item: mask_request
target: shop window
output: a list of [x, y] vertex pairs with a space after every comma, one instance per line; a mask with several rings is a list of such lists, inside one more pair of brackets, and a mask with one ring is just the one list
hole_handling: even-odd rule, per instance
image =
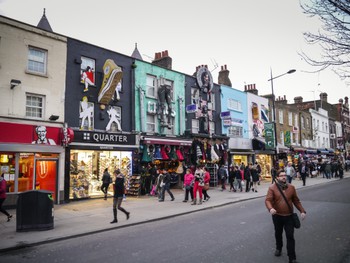
[[1, 173], [6, 181], [6, 191], [9, 192], [14, 192], [15, 190], [15, 156], [13, 153], [1, 152], [0, 153], [0, 169]]
[[215, 134], [215, 122], [209, 121], [209, 134]]
[[[70, 182], [69, 199], [76, 199], [96, 197], [101, 197], [104, 195], [101, 189], [103, 173], [106, 167], [113, 178], [113, 170], [120, 169], [122, 174], [125, 176], [125, 181], [126, 189], [128, 189], [128, 183], [132, 173], [131, 166], [132, 168], [132, 153], [127, 151], [96, 151], [76, 150], [72, 150], [70, 157]], [[109, 195], [113, 195], [113, 185], [111, 184], [108, 190]]]
[[26, 117], [43, 119], [45, 100], [45, 96], [39, 95], [30, 94], [26, 94]]

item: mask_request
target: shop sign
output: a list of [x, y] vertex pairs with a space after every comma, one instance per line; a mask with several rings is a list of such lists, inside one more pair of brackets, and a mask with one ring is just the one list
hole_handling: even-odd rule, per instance
[[224, 119], [223, 121], [223, 125], [226, 126], [231, 126], [232, 122], [231, 119]]
[[109, 133], [91, 132], [75, 131], [74, 142], [83, 142], [92, 143], [109, 144], [130, 145], [135, 145], [136, 139], [136, 135], [132, 134], [127, 134]]
[[227, 112], [221, 112], [220, 115], [221, 119], [231, 119], [230, 111], [225, 111]]
[[190, 104], [186, 106], [186, 113], [193, 113], [197, 112], [197, 105], [195, 104]]
[[274, 149], [276, 147], [275, 142], [275, 136], [274, 127], [274, 123], [264, 123], [265, 137], [265, 143], [266, 141], [265, 148], [268, 149]]

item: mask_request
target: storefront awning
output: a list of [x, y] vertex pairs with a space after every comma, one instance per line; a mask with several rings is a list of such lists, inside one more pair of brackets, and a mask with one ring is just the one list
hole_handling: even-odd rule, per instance
[[305, 152], [307, 154], [317, 154], [317, 150], [315, 149], [306, 149]]
[[306, 150], [306, 148], [300, 147], [292, 147], [292, 150], [295, 152], [305, 152]]
[[279, 143], [277, 144], [278, 152], [280, 153], [284, 153], [289, 151], [290, 149], [287, 147]]
[[182, 140], [170, 138], [154, 138], [144, 137], [142, 140], [144, 144], [152, 144], [169, 145], [187, 146], [191, 146], [192, 144], [192, 140]]
[[329, 154], [329, 151], [327, 149], [323, 148], [319, 149], [317, 149], [317, 153], [320, 154]]

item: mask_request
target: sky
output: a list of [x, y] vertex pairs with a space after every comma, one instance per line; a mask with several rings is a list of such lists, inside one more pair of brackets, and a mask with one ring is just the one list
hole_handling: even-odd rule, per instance
[[294, 68], [297, 72], [273, 79], [275, 97], [285, 96], [289, 103], [293, 103], [295, 97], [302, 96], [305, 101], [318, 100], [321, 92], [328, 93], [328, 103], [337, 103], [340, 99], [350, 95], [350, 80], [342, 80], [330, 69], [314, 74], [316, 69], [307, 64], [298, 53], [302, 51], [317, 57], [321, 55], [318, 47], [307, 45], [301, 33], [309, 31], [317, 32], [321, 25], [318, 20], [307, 17], [302, 11], [298, 0], [219, 0], [215, 1], [205, 0], [178, 0], [174, 1], [162, 0], [136, 0], [132, 1], [110, 0], [95, 1], [89, 0], [62, 0], [58, 1], [42, 0], [0, 0], [0, 15], [8, 17], [37, 27], [46, 7], [46, 16], [54, 32], [130, 56], [135, 48], [135, 42], [144, 61], [150, 62], [154, 59], [155, 53], [167, 50], [173, 62], [173, 70], [192, 75], [198, 65], [207, 65], [212, 74], [215, 83], [219, 82], [217, 77], [221, 67], [226, 64], [233, 89], [244, 90], [244, 85], [255, 84], [260, 95], [272, 94], [270, 76], [276, 77]]

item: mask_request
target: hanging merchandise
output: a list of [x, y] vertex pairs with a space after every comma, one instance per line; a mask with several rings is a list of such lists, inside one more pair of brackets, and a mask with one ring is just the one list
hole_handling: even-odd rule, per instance
[[183, 174], [184, 170], [182, 162], [179, 162], [178, 168], [177, 166], [175, 173], [176, 172], [178, 174]]
[[169, 154], [168, 147], [169, 146], [162, 146], [161, 149], [161, 155], [163, 160], [167, 160], [169, 159], [168, 152]]
[[215, 150], [214, 147], [211, 147], [211, 158], [212, 162], [218, 162], [220, 159]]
[[161, 146], [157, 145], [155, 147], [154, 155], [154, 159], [160, 160], [163, 159], [162, 156], [161, 152], [160, 147]]
[[172, 144], [171, 149], [169, 153], [169, 159], [174, 160], [178, 160], [177, 154], [176, 154], [175, 150], [175, 146], [173, 145]]
[[180, 149], [178, 147], [176, 150], [177, 157], [179, 161], [183, 161], [184, 159], [184, 158]]
[[143, 153], [142, 158], [142, 160], [140, 161], [145, 162], [150, 162], [152, 161], [150, 156], [148, 152], [148, 146], [146, 145], [144, 145]]

